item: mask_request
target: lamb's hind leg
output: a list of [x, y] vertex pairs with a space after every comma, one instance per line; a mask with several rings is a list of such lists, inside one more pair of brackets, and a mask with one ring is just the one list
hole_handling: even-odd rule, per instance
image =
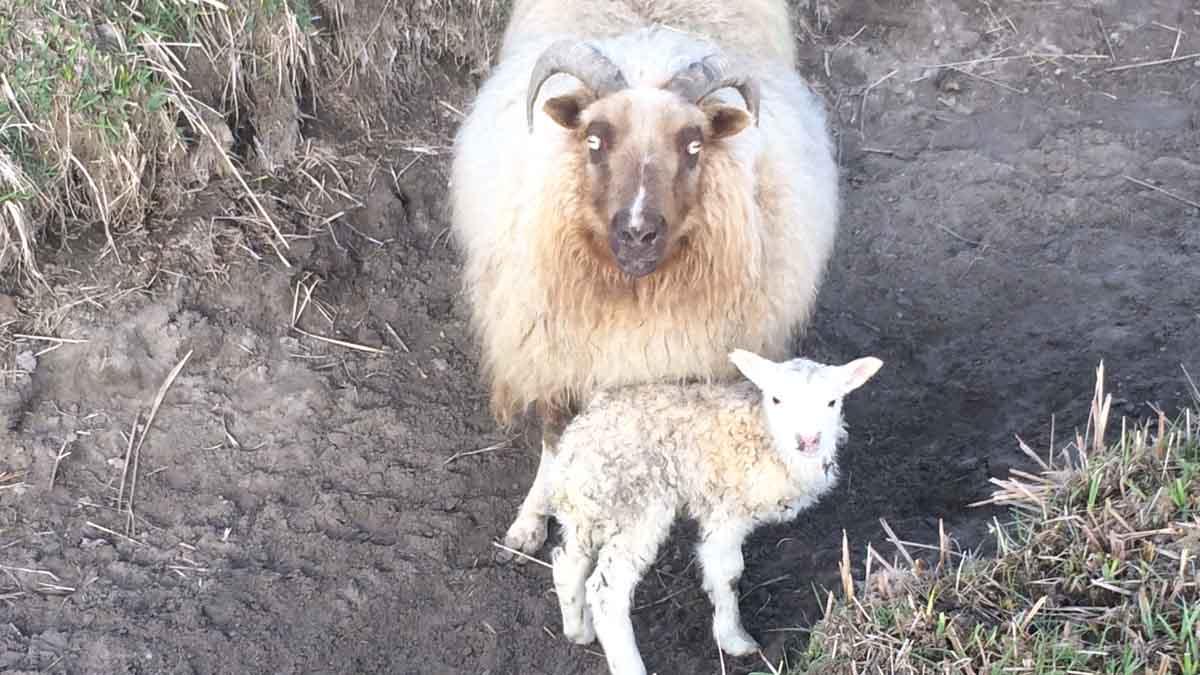
[[670, 528], [673, 512], [667, 509], [649, 508], [640, 517], [621, 524], [626, 528], [612, 537], [600, 550], [595, 569], [586, 582], [588, 603], [591, 608], [595, 632], [603, 648], [611, 675], [645, 675], [646, 669], [638, 649], [631, 619], [632, 600], [636, 586], [656, 555], [658, 547]]
[[757, 651], [760, 647], [742, 626], [736, 588], [744, 567], [742, 547], [746, 532], [739, 524], [730, 523], [714, 529], [705, 528], [705, 537], [698, 547], [698, 554], [703, 572], [703, 586], [714, 608], [713, 623], [713, 636], [721, 649], [732, 656], [742, 656]]
[[560, 607], [564, 637], [577, 644], [585, 645], [594, 641], [596, 637], [591, 611], [586, 598], [586, 581], [595, 564], [590, 552], [580, 545], [574, 525], [563, 523], [563, 544], [555, 548], [551, 555], [554, 586]]

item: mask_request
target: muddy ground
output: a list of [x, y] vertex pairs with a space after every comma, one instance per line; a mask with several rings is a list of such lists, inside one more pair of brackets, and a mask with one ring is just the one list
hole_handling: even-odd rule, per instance
[[[337, 153], [361, 152], [369, 168], [350, 177], [350, 193], [365, 203], [311, 238], [293, 241], [288, 270], [261, 248], [261, 263], [232, 245], [216, 269], [178, 253], [184, 242], [203, 241], [230, 196], [217, 184], [198, 196], [190, 213], [150, 226], [147, 244], [121, 265], [96, 260], [103, 235], [43, 252], [50, 274], [128, 292], [72, 308], [57, 335], [88, 341], [9, 363], [4, 401], [10, 424], [0, 462], [0, 662], [3, 672], [130, 673], [604, 673], [599, 648], [581, 649], [562, 640], [548, 569], [494, 563], [491, 540], [501, 536], [533, 476], [537, 457], [523, 437], [504, 445], [486, 412], [458, 289], [458, 260], [444, 233], [445, 145], [477, 81], [448, 67], [430, 86], [430, 104], [366, 142], [327, 117], [304, 130]], [[934, 542], [939, 518], [966, 547], [984, 544], [992, 512], [966, 506], [988, 493], [987, 479], [1026, 465], [1013, 435], [1044, 451], [1054, 419], [1059, 443], [1084, 424], [1096, 366], [1103, 358], [1118, 412], [1140, 417], [1187, 402], [1183, 367], [1200, 372], [1200, 56], [1114, 72], [1105, 69], [1200, 51], [1200, 13], [1189, 0], [1030, 3], [968, 0], [848, 2], [797, 26], [806, 73], [834, 107], [847, 204], [836, 256], [804, 351], [826, 359], [878, 354], [888, 365], [846, 408], [851, 430], [844, 485], [798, 522], [761, 531], [747, 544], [742, 615], [774, 661], [819, 615], [814, 587], [835, 587], [842, 528], [858, 553], [871, 541], [889, 553], [879, 518], [908, 540]], [[638, 593], [635, 626], [649, 667], [663, 674], [722, 672], [683, 525]], [[312, 333], [388, 350], [379, 355], [322, 342], [291, 330], [296, 286], [320, 278], [299, 325]], [[186, 354], [131, 468], [125, 469], [129, 433], [138, 413], [143, 424], [162, 383]], [[729, 672], [750, 673], [761, 661], [726, 661]], [[422, 139], [435, 155], [413, 155], [412, 138]], [[924, 66], [975, 60], [957, 69]], [[48, 347], [31, 339], [22, 352]]]

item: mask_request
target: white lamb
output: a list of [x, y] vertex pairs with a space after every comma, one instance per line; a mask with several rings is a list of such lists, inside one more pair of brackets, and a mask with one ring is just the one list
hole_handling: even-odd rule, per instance
[[646, 673], [636, 642], [630, 616], [634, 588], [655, 558], [677, 515], [686, 514], [698, 520], [701, 541], [698, 546], [704, 588], [714, 606], [713, 635], [721, 650], [738, 657], [760, 648], [742, 626], [735, 588], [743, 570], [742, 543], [759, 524], [791, 520], [833, 487], [838, 479], [836, 448], [847, 437], [842, 418], [842, 397], [864, 384], [882, 365], [880, 358], [864, 357], [836, 367], [800, 358], [778, 363], [741, 349], [729, 353], [730, 360], [748, 380], [719, 384], [645, 384], [601, 391], [563, 433], [559, 452], [547, 481], [552, 512], [562, 527], [563, 543], [552, 551], [554, 585], [560, 604], [564, 635], [573, 642], [586, 645], [598, 637], [613, 675]]

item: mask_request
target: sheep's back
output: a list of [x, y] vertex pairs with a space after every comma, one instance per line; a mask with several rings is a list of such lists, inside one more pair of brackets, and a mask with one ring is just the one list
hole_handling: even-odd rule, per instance
[[606, 2], [591, 0], [516, 0], [498, 55], [502, 62], [519, 46], [550, 34], [573, 34], [583, 38], [610, 38], [651, 25], [660, 25], [706, 37], [718, 43], [722, 48], [742, 52], [756, 58], [770, 59], [792, 66], [796, 63], [796, 50], [787, 4], [782, 0], [614, 0]]

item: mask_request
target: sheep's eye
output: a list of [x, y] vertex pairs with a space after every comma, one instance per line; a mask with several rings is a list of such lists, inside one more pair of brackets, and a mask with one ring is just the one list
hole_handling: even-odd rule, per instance
[[835, 400], [830, 400], [828, 403], [828, 407], [832, 408], [836, 405], [837, 401], [836, 398]]
[[772, 397], [772, 402], [777, 405], [780, 403], [780, 399], [777, 397]]
[[694, 155], [698, 154], [701, 148], [701, 141], [691, 141], [687, 147], [687, 151], [690, 155]]
[[601, 147], [601, 140], [599, 136], [595, 135], [591, 135], [587, 137], [587, 145], [591, 151], [598, 151]]

